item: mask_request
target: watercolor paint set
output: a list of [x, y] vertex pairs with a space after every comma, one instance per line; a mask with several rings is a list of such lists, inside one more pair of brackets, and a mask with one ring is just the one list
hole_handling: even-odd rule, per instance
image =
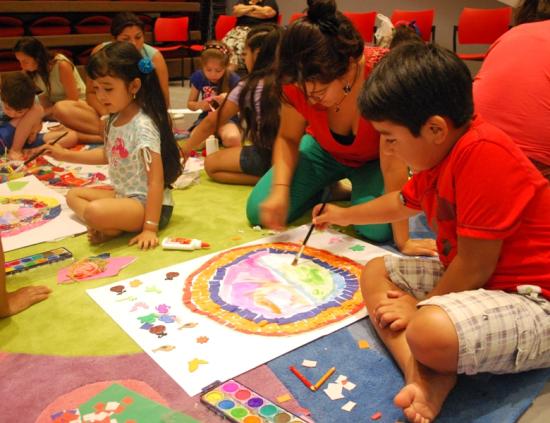
[[10, 261], [6, 261], [4, 265], [5, 274], [8, 275], [28, 270], [36, 267], [54, 263], [73, 258], [73, 254], [65, 248], [60, 247], [54, 249], [34, 254]]
[[213, 388], [208, 387], [201, 396], [201, 402], [218, 414], [230, 421], [238, 423], [306, 423], [306, 421], [298, 417], [289, 411], [274, 403], [247, 387], [232, 379]]

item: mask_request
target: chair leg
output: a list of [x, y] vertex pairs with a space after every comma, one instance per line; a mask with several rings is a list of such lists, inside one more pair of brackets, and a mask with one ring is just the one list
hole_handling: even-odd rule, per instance
[[184, 80], [185, 82], [184, 73], [184, 62], [185, 58], [186, 57], [182, 56], [181, 61], [181, 86], [184, 87]]

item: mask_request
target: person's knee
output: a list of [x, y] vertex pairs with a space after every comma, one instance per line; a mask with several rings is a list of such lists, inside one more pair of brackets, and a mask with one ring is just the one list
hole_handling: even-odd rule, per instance
[[90, 201], [87, 205], [83, 213], [84, 221], [89, 225], [95, 228], [101, 228], [105, 226], [106, 221], [106, 217], [104, 212], [101, 206], [95, 201]]
[[368, 294], [378, 289], [379, 289], [380, 283], [379, 282], [381, 278], [387, 277], [387, 273], [383, 257], [378, 257], [371, 260], [367, 263], [363, 269], [361, 276], [361, 285], [362, 291], [364, 296], [368, 296]]
[[234, 128], [234, 130], [227, 131], [222, 140], [223, 145], [226, 147], [237, 147], [241, 146], [241, 137], [240, 133], [237, 128]]
[[75, 207], [76, 202], [81, 198], [80, 195], [80, 189], [78, 188], [72, 188], [67, 192], [66, 197], [66, 201], [68, 206], [72, 209], [76, 208]]
[[210, 178], [215, 179], [214, 176], [217, 171], [218, 166], [217, 165], [217, 159], [215, 158], [215, 154], [213, 154], [206, 157], [204, 163], [204, 167], [205, 171]]
[[455, 327], [446, 312], [438, 306], [423, 306], [417, 311], [412, 319], [407, 326], [405, 335], [410, 349], [416, 360], [425, 365], [433, 369], [443, 371], [449, 371], [454, 370], [448, 366], [448, 359], [451, 358], [451, 362], [457, 351], [457, 346], [458, 342]]

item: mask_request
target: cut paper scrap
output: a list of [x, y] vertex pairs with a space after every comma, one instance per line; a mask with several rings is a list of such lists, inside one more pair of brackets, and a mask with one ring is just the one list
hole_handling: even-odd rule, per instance
[[328, 397], [332, 400], [343, 399], [344, 397], [342, 394], [342, 385], [338, 383], [329, 383], [327, 387], [324, 391]]
[[364, 249], [366, 248], [362, 245], [355, 245], [349, 248], [352, 251], [358, 252], [366, 250]]
[[[59, 284], [73, 283], [79, 281], [83, 281], [103, 278], [115, 276], [124, 268], [133, 262], [137, 258], [130, 256], [125, 257], [112, 257], [105, 259], [106, 263], [104, 270], [86, 277], [77, 277], [75, 278], [70, 276], [71, 271], [78, 262], [59, 271], [57, 276], [57, 280]], [[93, 270], [89, 265], [90, 271]]]
[[353, 409], [356, 405], [356, 403], [352, 401], [349, 401], [340, 408], [343, 410], [349, 412], [353, 410]]
[[113, 384], [101, 392], [79, 407], [84, 423], [85, 417], [96, 419], [91, 421], [104, 421], [111, 422], [115, 421], [120, 423], [135, 422], [160, 423], [162, 422], [185, 423], [199, 423], [190, 417], [175, 411], [122, 386], [118, 384]]
[[[358, 281], [364, 260], [388, 254], [387, 250], [365, 243], [365, 252], [355, 255], [357, 260], [351, 260], [349, 247], [363, 242], [330, 229], [311, 238], [300, 266], [290, 266], [310, 226], [304, 226], [241, 246], [210, 254], [104, 286], [86, 291], [139, 346], [191, 396], [198, 394], [205, 387], [218, 380], [227, 380], [325, 335], [346, 326], [366, 316]], [[165, 327], [166, 336], [162, 342], [135, 318], [152, 313], [159, 304], [170, 306], [169, 315], [178, 316], [175, 323], [155, 322]], [[136, 296], [138, 301], [148, 304], [150, 309], [129, 313], [132, 304], [116, 300], [130, 294]], [[200, 365], [192, 375], [187, 370], [187, 364], [195, 358], [201, 358], [208, 361], [208, 365]], [[153, 349], [168, 343], [177, 347], [173, 353], [152, 353]], [[334, 245], [335, 254], [328, 242], [330, 237], [341, 236], [344, 241]], [[162, 293], [147, 292], [147, 287], [153, 285], [161, 288]], [[137, 278], [144, 284], [131, 289], [128, 284]], [[210, 339], [205, 345], [195, 342], [200, 335]], [[164, 281], [168, 273], [179, 274], [171, 281]], [[306, 355], [295, 361], [300, 364]]]
[[349, 380], [346, 375], [341, 375], [336, 379], [335, 383], [338, 383], [342, 385], [343, 387], [344, 388], [349, 391], [353, 390], [356, 386], [355, 384], [350, 381]]
[[281, 395], [276, 398], [277, 402], [279, 403], [283, 403], [291, 400], [292, 398], [292, 397], [288, 392], [287, 394]]
[[74, 214], [69, 208], [63, 195], [45, 186], [34, 176], [28, 176], [17, 180], [17, 182], [24, 182], [25, 186], [13, 193], [8, 182], [0, 184], [0, 234], [5, 252], [43, 242], [52, 241], [60, 238], [86, 232], [86, 226], [79, 222]]
[[21, 190], [22, 189], [27, 186], [28, 182], [29, 181], [14, 180], [16, 181], [8, 181], [7, 183], [8, 187], [12, 192]]
[[317, 366], [317, 361], [304, 359], [302, 363], [302, 366], [307, 367], [313, 368]]
[[369, 348], [369, 344], [367, 340], [362, 339], [358, 341], [358, 347], [361, 349], [367, 349]]
[[208, 364], [208, 361], [196, 358], [188, 362], [188, 369], [190, 373], [194, 372], [198, 369], [199, 365]]

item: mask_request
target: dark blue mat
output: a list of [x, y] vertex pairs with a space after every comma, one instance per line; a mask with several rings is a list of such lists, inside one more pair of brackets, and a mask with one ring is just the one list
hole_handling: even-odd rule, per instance
[[[300, 403], [311, 411], [311, 416], [317, 423], [350, 422], [363, 422], [370, 421], [370, 416], [379, 410], [383, 414], [379, 422], [405, 421], [401, 411], [393, 405], [393, 398], [403, 385], [401, 373], [377, 337], [368, 319], [364, 319], [346, 328], [342, 329], [271, 361], [268, 365]], [[437, 422], [514, 423], [529, 406], [542, 389], [546, 381], [550, 380], [550, 369], [546, 369], [511, 375], [498, 375], [482, 374], [472, 377], [460, 377], [457, 385], [448, 398]], [[296, 366], [313, 384], [329, 367], [336, 366], [336, 373], [328, 380], [333, 382], [340, 373], [348, 376], [349, 380], [357, 385], [352, 391], [343, 390], [344, 399], [332, 401], [324, 392], [311, 392], [287, 369], [291, 365]], [[301, 366], [303, 359], [317, 360], [317, 368], [306, 368]], [[340, 407], [350, 400], [356, 402], [356, 407], [350, 412], [343, 411]], [[370, 349], [360, 350], [357, 345], [357, 339], [367, 339], [370, 345]]]

